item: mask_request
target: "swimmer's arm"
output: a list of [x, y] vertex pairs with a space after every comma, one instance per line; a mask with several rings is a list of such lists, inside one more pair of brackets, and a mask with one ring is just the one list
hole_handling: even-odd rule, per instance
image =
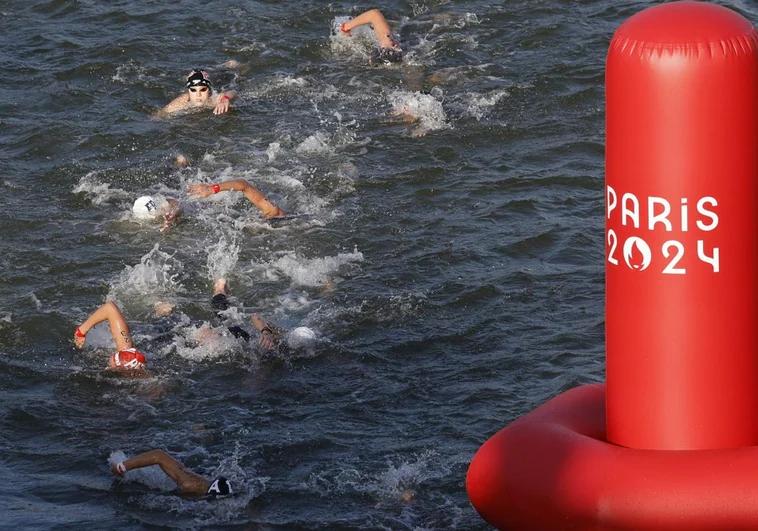
[[164, 222], [160, 232], [164, 232], [170, 227], [171, 223], [175, 222], [179, 218], [183, 212], [183, 208], [181, 203], [174, 199], [168, 199], [168, 206], [167, 211], [163, 214], [163, 218]]
[[282, 216], [286, 216], [285, 212], [268, 200], [259, 190], [244, 179], [236, 179], [212, 185], [199, 184], [195, 185], [188, 185], [189, 196], [200, 198], [204, 198], [216, 193], [213, 187], [217, 186], [218, 192], [231, 190], [243, 192], [246, 198], [260, 210], [266, 218]]
[[[116, 344], [116, 347], [119, 351], [135, 347], [130, 333], [128, 325], [122, 314], [116, 304], [112, 301], [108, 301], [95, 311], [85, 322], [81, 324], [77, 330], [85, 336], [91, 328], [103, 321], [108, 321], [111, 333]], [[74, 341], [77, 347], [81, 349], [85, 345], [86, 337], [80, 337], [75, 333]]]
[[394, 47], [396, 44], [392, 36], [391, 28], [382, 14], [378, 9], [372, 9], [361, 14], [350, 21], [344, 24], [343, 29], [348, 32], [358, 26], [369, 24], [371, 25], [382, 47]]
[[268, 200], [264, 194], [260, 192], [257, 188], [241, 178], [234, 181], [229, 181], [234, 187], [230, 189], [241, 191], [250, 202], [257, 207], [266, 218], [274, 217], [285, 216], [285, 212]]
[[233, 90], [228, 91], [224, 92], [219, 95], [218, 102], [214, 109], [213, 114], [221, 114], [227, 112], [232, 102], [236, 100], [237, 96], [237, 92]]
[[159, 116], [163, 116], [168, 115], [186, 108], [189, 102], [189, 94], [184, 93], [173, 100], [162, 109], [158, 113]]
[[[186, 469], [184, 465], [163, 451], [155, 449], [138, 455], [123, 462], [123, 466], [125, 471], [141, 468], [149, 466], [158, 465], [166, 475], [174, 481], [181, 492], [188, 494], [205, 494], [210, 483], [200, 476]], [[111, 468], [112, 472], [117, 475], [123, 475], [119, 472], [117, 463], [112, 463]]]

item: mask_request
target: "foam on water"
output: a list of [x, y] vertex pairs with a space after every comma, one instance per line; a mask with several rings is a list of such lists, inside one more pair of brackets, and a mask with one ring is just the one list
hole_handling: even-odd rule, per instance
[[372, 495], [378, 498], [400, 501], [408, 501], [408, 493], [414, 496], [423, 489], [423, 482], [445, 477], [450, 472], [450, 464], [434, 450], [427, 450], [409, 459], [395, 456], [390, 459], [385, 470], [378, 473], [365, 472], [347, 463], [336, 465], [329, 469], [312, 473], [303, 485], [305, 489], [324, 495], [334, 493], [347, 493], [352, 492]]
[[232, 235], [228, 240], [226, 236], [222, 236], [219, 241], [206, 247], [206, 250], [208, 255], [206, 265], [208, 273], [208, 278], [213, 281], [217, 279], [228, 277], [230, 273], [234, 271], [240, 251], [240, 247], [236, 240], [236, 236]]
[[182, 358], [195, 362], [214, 360], [225, 357], [234, 352], [241, 352], [241, 347], [238, 341], [231, 334], [225, 326], [211, 327], [208, 322], [200, 324], [193, 324], [179, 330], [168, 349], [175, 352]]
[[243, 96], [250, 99], [270, 97], [284, 94], [301, 93], [305, 91], [310, 85], [309, 81], [305, 78], [284, 74], [277, 74], [275, 78], [264, 81], [252, 89], [248, 89], [243, 92]]
[[277, 156], [281, 151], [281, 144], [278, 142], [271, 142], [266, 150], [266, 154], [268, 158], [268, 162], [273, 162], [277, 157]]
[[[129, 86], [139, 85], [147, 87], [152, 87], [159, 86], [163, 79], [169, 76], [159, 71], [151, 72], [147, 67], [140, 65], [137, 61], [131, 60], [126, 63], [116, 67], [115, 74], [111, 77], [111, 81]], [[156, 78], [162, 80], [158, 82]]]
[[320, 131], [308, 137], [304, 140], [296, 147], [295, 151], [299, 153], [318, 153], [331, 152], [332, 150], [329, 146], [329, 140], [328, 135], [324, 132]]
[[102, 182], [99, 177], [99, 172], [93, 171], [83, 176], [72, 190], [73, 194], [82, 194], [93, 204], [97, 206], [109, 203], [129, 201], [132, 194], [124, 190], [112, 186], [107, 182]]
[[[389, 101], [392, 106], [394, 115], [404, 117], [408, 117], [418, 120], [419, 124], [418, 132], [425, 132], [451, 128], [441, 102], [434, 95], [417, 92], [409, 92], [397, 90], [389, 93]], [[435, 93], [440, 96], [442, 93], [440, 89], [436, 89]]]
[[293, 291], [291, 290], [277, 297], [277, 308], [276, 312], [282, 314], [293, 314], [306, 312], [316, 304], [315, 300], [305, 292], [299, 291]]
[[465, 113], [473, 117], [479, 121], [488, 115], [493, 107], [499, 103], [504, 98], [510, 96], [509, 92], [504, 89], [495, 89], [486, 94], [468, 93], [465, 98], [469, 101]]
[[433, 25], [430, 32], [435, 32], [452, 28], [461, 29], [472, 26], [477, 26], [481, 24], [479, 17], [474, 13], [469, 12], [462, 15], [442, 14], [433, 17]]
[[184, 267], [181, 261], [173, 254], [169, 254], [160, 250], [160, 244], [156, 243], [150, 251], [140, 258], [139, 263], [132, 266], [126, 265], [116, 281], [111, 284], [107, 299], [113, 299], [132, 310], [142, 315], [153, 315], [155, 302], [171, 300], [184, 291], [181, 281]]
[[335, 256], [328, 257], [307, 258], [294, 252], [288, 252], [268, 263], [277, 276], [286, 276], [297, 286], [323, 287], [326, 282], [334, 279], [342, 268], [348, 265], [359, 263], [364, 260], [363, 254], [356, 249], [351, 253], [340, 253]]

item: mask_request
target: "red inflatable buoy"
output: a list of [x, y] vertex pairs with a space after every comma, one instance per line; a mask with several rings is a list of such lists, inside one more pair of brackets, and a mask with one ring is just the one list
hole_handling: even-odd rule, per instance
[[609, 50], [606, 72], [606, 334], [608, 440], [627, 447], [656, 449], [697, 449], [758, 445], [758, 255], [754, 238], [758, 230], [758, 62], [756, 30], [746, 19], [727, 9], [707, 3], [681, 2], [652, 7], [627, 20], [616, 32]]
[[608, 54], [606, 77], [606, 346], [607, 384], [581, 387], [560, 395], [497, 433], [477, 452], [467, 474], [467, 489], [472, 503], [486, 521], [501, 529], [616, 529], [621, 530], [758, 529], [758, 474], [758, 387], [758, 208], [758, 32], [746, 19], [726, 8], [700, 2], [673, 2], [652, 7], [628, 19], [615, 33]]

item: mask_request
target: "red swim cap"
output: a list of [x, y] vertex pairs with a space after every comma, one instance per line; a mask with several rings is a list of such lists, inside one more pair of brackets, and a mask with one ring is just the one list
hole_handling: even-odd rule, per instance
[[113, 367], [133, 370], [144, 369], [146, 365], [146, 359], [143, 353], [140, 352], [133, 348], [122, 350], [112, 355], [110, 361], [110, 365]]

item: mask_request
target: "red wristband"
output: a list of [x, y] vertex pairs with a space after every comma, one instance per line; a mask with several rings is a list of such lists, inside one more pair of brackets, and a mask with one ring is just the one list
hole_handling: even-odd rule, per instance
[[216, 194], [220, 192], [220, 185], [218, 184], [213, 184], [211, 187], [212, 190], [214, 194]]
[[77, 327], [75, 331], [75, 336], [81, 338], [85, 338], [86, 336], [86, 334], [82, 333], [79, 327]]
[[226, 100], [230, 100], [230, 98], [228, 96], [224, 95], [222, 96], [221, 97], [219, 103], [220, 103]]
[[350, 33], [350, 30], [345, 29], [346, 23], [342, 23], [340, 27], [340, 31], [343, 33], [348, 34]]

